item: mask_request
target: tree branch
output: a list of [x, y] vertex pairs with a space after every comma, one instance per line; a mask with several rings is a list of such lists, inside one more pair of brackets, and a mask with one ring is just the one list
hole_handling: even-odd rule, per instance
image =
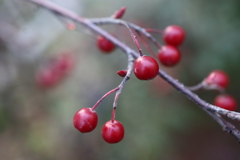
[[236, 128], [234, 125], [229, 122], [228, 122], [223, 118], [219, 114], [210, 112], [211, 111], [206, 111], [221, 127], [222, 125], [222, 129], [227, 132], [234, 136], [238, 141], [239, 143], [240, 141], [240, 131], [237, 129]]
[[[141, 33], [151, 40], [158, 48], [162, 46], [144, 29], [138, 26], [122, 20], [110, 18], [100, 19], [98, 21], [95, 19], [87, 19], [79, 16], [73, 12], [70, 11], [47, 0], [25, 0], [31, 2], [32, 2], [45, 8], [54, 13], [68, 18], [88, 28], [93, 32], [103, 36], [114, 43], [117, 46], [127, 55], [135, 58], [139, 57], [139, 53], [129, 47], [114, 37], [110, 34], [99, 27], [95, 24], [102, 24], [107, 23], [114, 24], [118, 23], [122, 24], [123, 22], [128, 24], [132, 28]], [[166, 73], [160, 69], [159, 74], [160, 78], [161, 77], [176, 89], [185, 95], [185, 96], [196, 104], [205, 111], [211, 116], [227, 131], [233, 135], [240, 141], [240, 131], [236, 129], [236, 127], [230, 123], [224, 120], [219, 114], [223, 115], [231, 119], [235, 120], [240, 121], [240, 113], [226, 110], [210, 104], [200, 98], [181, 83], [177, 80], [173, 78]]]

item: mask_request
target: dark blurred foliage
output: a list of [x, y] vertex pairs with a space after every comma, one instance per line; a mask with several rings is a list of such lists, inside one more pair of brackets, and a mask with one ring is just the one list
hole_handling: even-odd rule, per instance
[[[93, 132], [86, 134], [82, 134], [75, 129], [72, 124], [72, 119], [75, 112], [81, 108], [93, 106], [98, 99], [108, 91], [116, 87], [121, 81], [121, 77], [117, 76], [116, 71], [125, 69], [127, 64], [127, 57], [119, 50], [115, 50], [112, 54], [104, 55], [96, 47], [95, 36], [86, 29], [78, 26], [77, 31], [68, 31], [64, 25], [68, 20], [58, 17], [43, 9], [22, 0], [0, 0], [0, 130], [0, 160], [101, 160], [131, 160], [135, 159], [142, 160], [240, 160], [239, 144], [230, 134], [223, 132], [220, 126], [211, 118], [183, 95], [175, 90], [160, 78], [149, 81], [139, 81], [133, 75], [125, 87], [119, 99], [116, 119], [124, 124], [126, 131], [124, 140], [117, 144], [106, 144], [101, 137], [101, 126], [110, 119], [114, 95], [110, 95], [96, 108], [99, 115], [99, 124]], [[227, 92], [235, 97], [239, 103], [240, 80], [239, 65], [240, 56], [239, 52], [240, 46], [240, 0], [220, 0], [216, 1], [202, 0], [150, 0], [146, 1], [140, 0], [122, 1], [98, 0], [54, 0], [54, 2], [87, 17], [100, 17], [109, 16], [116, 10], [123, 6], [128, 7], [124, 19], [147, 28], [163, 29], [167, 26], [173, 24], [182, 26], [186, 31], [186, 40], [180, 48], [182, 55], [182, 60], [180, 64], [172, 68], [160, 67], [174, 77], [187, 85], [193, 85], [199, 83], [214, 69], [222, 69], [230, 75], [231, 83]], [[37, 86], [35, 77], [39, 68], [48, 62], [51, 57], [57, 56], [66, 51], [72, 51], [75, 55], [76, 64], [74, 70], [58, 85], [48, 89], [44, 89]], [[125, 28], [118, 26], [102, 26], [120, 39], [136, 48]], [[200, 97], [211, 103], [218, 93], [213, 91], [198, 91]], [[161, 36], [156, 34], [155, 37], [162, 43]], [[239, 127], [239, 122], [232, 122]]]

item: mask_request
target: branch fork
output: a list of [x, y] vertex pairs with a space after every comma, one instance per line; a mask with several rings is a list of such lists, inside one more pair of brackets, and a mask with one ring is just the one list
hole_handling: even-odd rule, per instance
[[[54, 14], [59, 15], [73, 21], [74, 22], [84, 26], [90, 30], [94, 33], [104, 36], [107, 39], [112, 42], [128, 56], [128, 66], [127, 73], [118, 87], [113, 90], [118, 92], [116, 94], [113, 105], [113, 117], [115, 117], [115, 114], [117, 103], [118, 98], [121, 92], [124, 85], [129, 78], [133, 67], [133, 61], [141, 55], [143, 54], [139, 44], [136, 37], [133, 33], [131, 29], [137, 32], [141, 37], [144, 36], [158, 48], [161, 48], [162, 45], [150, 34], [149, 29], [146, 29], [126, 21], [115, 18], [119, 18], [124, 14], [125, 9], [121, 9], [123, 13], [116, 12], [112, 17], [96, 19], [89, 19], [81, 17], [73, 12], [66, 9], [48, 0], [24, 0], [27, 1], [32, 2], [48, 10]], [[192, 91], [199, 88], [201, 86], [197, 86], [194, 88], [189, 88], [185, 86], [177, 80], [173, 78], [162, 70], [160, 70], [158, 74], [161, 78], [168, 82], [170, 85], [183, 94], [192, 101], [209, 114], [224, 130], [232, 135], [240, 142], [240, 131], [231, 123], [226, 121], [222, 116], [225, 116], [233, 120], [240, 121], [240, 113], [226, 110], [213, 105], [208, 103], [200, 98], [194, 93]], [[113, 24], [122, 25], [126, 27], [130, 33], [130, 34], [138, 49], [138, 52], [132, 49], [128, 46], [120, 41], [118, 39], [99, 27], [99, 25], [106, 25], [109, 24]], [[149, 51], [152, 52], [151, 49], [148, 48]]]

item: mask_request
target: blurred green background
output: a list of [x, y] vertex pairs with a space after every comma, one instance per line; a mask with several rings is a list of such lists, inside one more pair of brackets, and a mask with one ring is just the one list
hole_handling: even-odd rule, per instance
[[[100, 97], [120, 83], [122, 78], [116, 75], [116, 71], [125, 69], [127, 64], [127, 57], [118, 49], [108, 55], [102, 54], [96, 46], [96, 36], [80, 26], [74, 31], [68, 31], [64, 25], [68, 20], [60, 18], [45, 10], [23, 0], [0, 0], [0, 138], [0, 160], [136, 160], [233, 160], [240, 160], [239, 144], [230, 134], [223, 132], [221, 127], [211, 118], [183, 95], [175, 90], [160, 78], [149, 81], [139, 81], [133, 75], [126, 85], [119, 99], [116, 119], [122, 122], [125, 127], [125, 137], [123, 141], [117, 144], [107, 144], [101, 137], [101, 126], [111, 118], [111, 112], [114, 95], [107, 97], [98, 107], [99, 122], [97, 127], [92, 133], [82, 134], [73, 127], [72, 118], [76, 111], [82, 108], [93, 106]], [[200, 0], [133, 0], [129, 1], [125, 0], [54, 0], [53, 2], [65, 7], [83, 16], [96, 18], [109, 16], [123, 6], [128, 7], [123, 19], [146, 28], [153, 28], [163, 30], [166, 26], [174, 24], [182, 26], [186, 32], [186, 40], [180, 48], [182, 55], [182, 60], [178, 66], [170, 68], [160, 67], [174, 77], [187, 85], [194, 85], [200, 82], [214, 69], [222, 69], [229, 74], [231, 82], [227, 92], [235, 97], [239, 103], [240, 80], [239, 67], [240, 53], [240, 0], [220, 0], [216, 1]], [[44, 65], [49, 58], [60, 55], [66, 51], [72, 51], [76, 57], [73, 71], [57, 86], [47, 89], [43, 89], [36, 85], [36, 75], [40, 67]], [[125, 28], [113, 25], [102, 27], [135, 49], [136, 48]], [[211, 103], [218, 93], [213, 91], [197, 92], [201, 98]], [[163, 43], [160, 35], [155, 34], [156, 39]], [[239, 128], [239, 122], [234, 122]]]

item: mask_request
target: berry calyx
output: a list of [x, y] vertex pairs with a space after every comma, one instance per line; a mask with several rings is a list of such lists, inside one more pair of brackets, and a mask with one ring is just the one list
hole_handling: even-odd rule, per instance
[[109, 53], [115, 49], [115, 45], [110, 41], [104, 37], [100, 35], [97, 37], [97, 44], [99, 49], [105, 53]]
[[163, 38], [164, 40], [167, 44], [177, 46], [181, 44], [184, 40], [185, 36], [185, 31], [179, 26], [175, 25], [171, 25], [171, 26], [166, 27], [164, 31], [163, 32]]
[[164, 46], [162, 46], [160, 50], [158, 52], [158, 56], [159, 60], [164, 66], [171, 67], [175, 65], [180, 61], [181, 57], [180, 51], [174, 46], [168, 45]]
[[103, 125], [102, 130], [102, 136], [105, 141], [109, 143], [117, 143], [121, 141], [123, 139], [124, 135], [124, 128], [121, 122], [120, 122], [116, 120], [111, 120], [109, 121], [108, 121]]
[[117, 74], [122, 77], [125, 77], [127, 73], [127, 70], [119, 70], [121, 71], [117, 71]]
[[140, 57], [139, 57], [135, 60], [134, 65], [134, 73], [137, 78], [141, 80], [149, 80], [154, 78], [158, 75], [159, 67], [159, 66], [156, 60], [153, 58], [149, 56], [142, 56]]
[[76, 114], [74, 116], [73, 121], [74, 127], [81, 132], [84, 133], [90, 132], [96, 128], [98, 121], [98, 116], [95, 110], [92, 110], [92, 108], [83, 108], [76, 112]]
[[229, 82], [229, 78], [227, 74], [223, 71], [219, 70], [216, 70], [212, 72], [206, 77], [208, 78], [204, 79], [203, 83], [205, 86], [206, 87], [211, 89], [215, 89], [220, 88], [224, 89], [228, 86]]
[[231, 96], [226, 94], [221, 94], [223, 95], [219, 95], [215, 98], [214, 103], [214, 105], [218, 106], [218, 107], [232, 111], [235, 111], [237, 106], [237, 103], [235, 99]]

